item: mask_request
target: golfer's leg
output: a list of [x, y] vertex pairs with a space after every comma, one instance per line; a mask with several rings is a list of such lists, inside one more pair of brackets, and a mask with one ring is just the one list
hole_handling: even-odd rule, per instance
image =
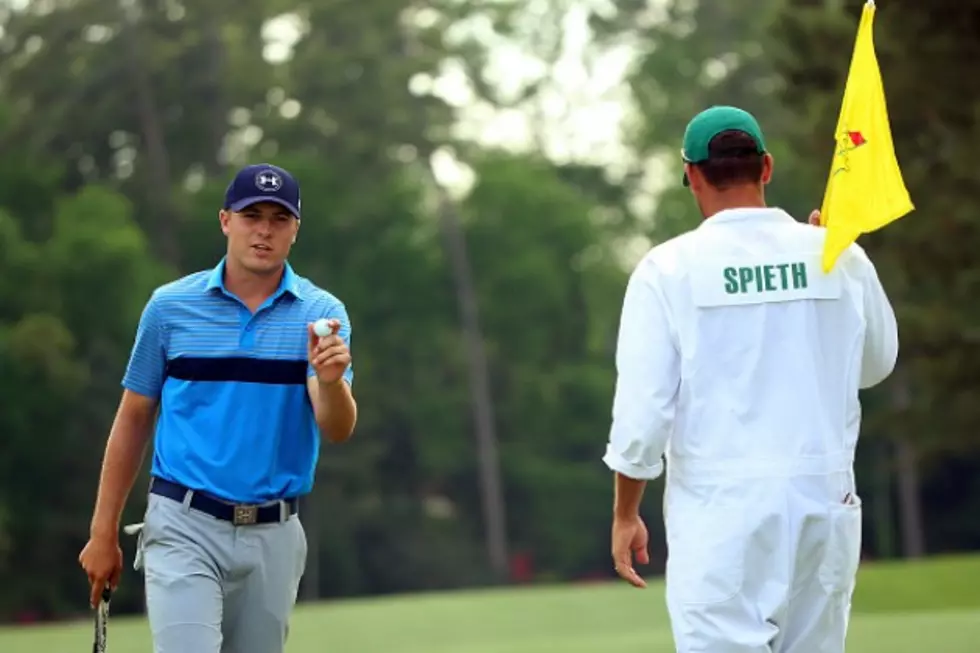
[[218, 653], [221, 646], [222, 593], [218, 570], [212, 556], [206, 551], [207, 538], [195, 538], [194, 516], [183, 512], [181, 504], [152, 495], [149, 500], [158, 504], [148, 509], [143, 532], [142, 559], [145, 577], [146, 609], [153, 640], [155, 653]]
[[223, 653], [282, 653], [287, 639], [289, 618], [296, 600], [300, 580], [305, 569], [307, 550], [305, 533], [298, 517], [293, 517], [286, 523], [240, 527], [234, 556], [244, 567], [242, 575], [236, 575], [228, 585], [225, 602], [224, 640]]

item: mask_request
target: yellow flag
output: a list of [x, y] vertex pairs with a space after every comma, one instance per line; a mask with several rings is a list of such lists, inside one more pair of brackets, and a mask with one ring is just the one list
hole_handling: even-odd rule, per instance
[[828, 272], [842, 253], [862, 234], [876, 230], [902, 217], [914, 208], [903, 180], [893, 147], [884, 91], [873, 42], [873, 21], [876, 7], [872, 0], [864, 6], [857, 35], [835, 134], [836, 146], [821, 212], [821, 220], [827, 231], [822, 260], [824, 272]]

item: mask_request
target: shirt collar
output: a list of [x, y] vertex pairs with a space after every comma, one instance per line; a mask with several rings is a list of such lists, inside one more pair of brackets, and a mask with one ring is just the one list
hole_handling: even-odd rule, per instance
[[726, 209], [718, 212], [703, 221], [699, 227], [703, 227], [707, 225], [740, 221], [746, 220], [759, 221], [791, 221], [796, 222], [796, 220], [782, 209], [774, 207], [754, 207], [750, 208], [740, 208]]
[[[274, 293], [274, 297], [286, 292], [290, 293], [293, 297], [299, 300], [303, 299], [302, 293], [299, 289], [299, 278], [288, 263], [286, 261], [278, 290]], [[226, 264], [226, 257], [223, 257], [216, 267], [211, 271], [206, 288], [208, 292], [218, 289], [225, 293], [228, 292], [224, 285], [223, 276]]]

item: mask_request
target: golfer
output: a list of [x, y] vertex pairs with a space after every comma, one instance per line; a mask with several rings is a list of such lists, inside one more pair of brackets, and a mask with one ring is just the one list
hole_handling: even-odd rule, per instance
[[862, 506], [854, 485], [853, 462], [860, 421], [859, 390], [881, 383], [894, 369], [898, 348], [896, 318], [871, 262], [859, 246], [851, 245], [828, 275], [820, 268], [824, 229], [797, 220], [780, 209], [766, 207], [763, 190], [773, 174], [773, 161], [755, 117], [735, 107], [715, 106], [697, 115], [688, 125], [683, 142], [684, 179], [705, 219], [697, 228], [651, 249], [631, 274], [625, 293], [616, 356], [617, 373], [611, 431], [604, 461], [616, 478], [611, 550], [618, 574], [637, 587], [645, 586], [632, 562], [648, 563], [648, 533], [638, 511], [645, 484], [666, 472], [663, 504], [667, 544], [666, 597], [676, 648], [681, 653], [842, 653], [851, 599], [860, 557]]
[[[150, 491], [135, 563], [144, 570], [148, 618], [156, 653], [278, 653], [283, 651], [289, 617], [305, 566], [308, 545], [297, 512], [297, 499], [311, 490], [321, 436], [334, 443], [350, 438], [357, 415], [351, 389], [350, 322], [341, 301], [294, 272], [286, 260], [300, 228], [300, 186], [288, 171], [265, 163], [241, 169], [228, 187], [219, 222], [227, 241], [227, 253], [214, 269], [195, 273], [156, 289], [144, 308], [123, 382], [122, 398], [108, 440], [89, 539], [79, 558], [91, 584], [93, 606], [106, 583], [115, 588], [121, 572], [120, 516], [139, 469], [155, 422]], [[316, 337], [311, 324], [323, 317], [331, 323], [331, 335]]]

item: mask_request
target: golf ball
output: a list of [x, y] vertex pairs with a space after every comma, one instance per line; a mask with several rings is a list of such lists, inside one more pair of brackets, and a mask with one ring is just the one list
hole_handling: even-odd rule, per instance
[[314, 331], [318, 336], [323, 337], [328, 336], [331, 332], [330, 326], [328, 320], [324, 318], [321, 318], [314, 323]]

